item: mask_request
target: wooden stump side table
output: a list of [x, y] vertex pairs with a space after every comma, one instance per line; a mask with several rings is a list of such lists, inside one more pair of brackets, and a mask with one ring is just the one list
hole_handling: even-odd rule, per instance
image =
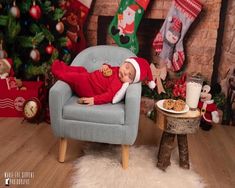
[[177, 114], [166, 112], [160, 109], [156, 106], [157, 112], [157, 120], [156, 122], [160, 129], [163, 130], [157, 158], [158, 158], [157, 167], [165, 171], [165, 170], [170, 164], [171, 153], [173, 148], [175, 136], [177, 138], [179, 154], [179, 163], [180, 167], [187, 169], [189, 169], [190, 168], [189, 161], [188, 144], [187, 139], [187, 134], [192, 134], [196, 132], [198, 130], [200, 122], [200, 112], [198, 109], [194, 111], [188, 111], [187, 113]]

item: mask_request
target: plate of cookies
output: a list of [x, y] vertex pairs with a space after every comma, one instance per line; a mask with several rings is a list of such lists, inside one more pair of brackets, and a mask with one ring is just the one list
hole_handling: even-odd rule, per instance
[[176, 113], [185, 113], [189, 111], [189, 106], [185, 103], [186, 102], [180, 99], [176, 100], [170, 99], [163, 99], [165, 100], [161, 100], [156, 103], [158, 107], [162, 110], [166, 111], [167, 112], [174, 113], [178, 114]]

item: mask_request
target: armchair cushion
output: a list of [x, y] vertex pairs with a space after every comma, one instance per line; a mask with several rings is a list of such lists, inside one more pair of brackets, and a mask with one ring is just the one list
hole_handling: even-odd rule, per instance
[[100, 105], [96, 105], [90, 106], [79, 104], [77, 103], [78, 97], [72, 96], [66, 103], [63, 108], [63, 117], [64, 119], [81, 121], [88, 122], [92, 122], [96, 123], [97, 122], [107, 124], [115, 124], [124, 125], [125, 121], [125, 110], [124, 103], [122, 102], [115, 105], [111, 104], [111, 103]]

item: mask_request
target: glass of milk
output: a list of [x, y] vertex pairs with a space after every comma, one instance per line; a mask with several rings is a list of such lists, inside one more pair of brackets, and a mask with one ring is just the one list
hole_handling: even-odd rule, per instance
[[200, 96], [203, 82], [203, 79], [201, 77], [195, 76], [187, 76], [186, 85], [186, 104], [189, 106], [190, 110], [196, 110], [197, 108]]

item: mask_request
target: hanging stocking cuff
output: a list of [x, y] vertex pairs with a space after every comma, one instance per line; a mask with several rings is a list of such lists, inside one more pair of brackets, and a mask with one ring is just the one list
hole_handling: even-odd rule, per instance
[[93, 1], [89, 0], [84, 1], [86, 0], [80, 0], [78, 1], [74, 1], [74, 5], [73, 5], [74, 7], [73, 8], [80, 11], [80, 17], [79, 17], [82, 21], [84, 23], [88, 15], [88, 13], [90, 9], [91, 3]]
[[175, 52], [173, 56], [173, 65], [172, 63], [173, 67], [173, 71], [179, 71], [183, 65], [183, 63], [185, 59], [184, 52], [182, 51], [178, 51], [180, 52]]
[[156, 36], [153, 42], [153, 47], [154, 47], [156, 52], [159, 53], [162, 51], [163, 45], [163, 38], [160, 32], [156, 35]]
[[191, 19], [195, 19], [199, 13], [200, 13], [202, 8], [202, 4], [197, 0], [174, 0], [174, 4], [176, 8], [187, 16], [187, 17]]

